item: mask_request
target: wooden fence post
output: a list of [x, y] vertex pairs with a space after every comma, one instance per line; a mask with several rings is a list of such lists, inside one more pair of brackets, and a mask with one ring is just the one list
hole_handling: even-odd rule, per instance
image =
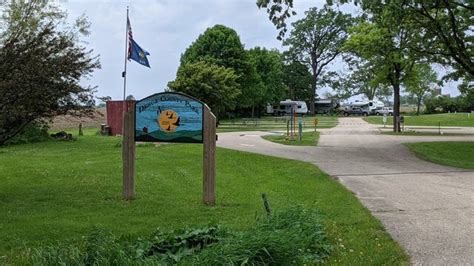
[[215, 177], [216, 173], [215, 168], [215, 161], [216, 139], [216, 117], [212, 113], [206, 104], [203, 109], [204, 114], [204, 118], [203, 125], [204, 123], [203, 138], [203, 203], [210, 205], [215, 205]]
[[130, 200], [134, 199], [135, 195], [134, 185], [135, 169], [135, 141], [134, 137], [135, 133], [134, 123], [135, 115], [135, 102], [129, 101], [125, 105], [127, 109], [124, 115], [124, 131], [122, 147], [123, 173], [123, 198], [126, 200]]

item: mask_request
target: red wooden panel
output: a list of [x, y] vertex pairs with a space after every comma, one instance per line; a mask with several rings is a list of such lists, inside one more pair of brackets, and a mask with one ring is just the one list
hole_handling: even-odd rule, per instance
[[[122, 133], [123, 111], [123, 101], [119, 100], [115, 100], [113, 101], [107, 101], [106, 103], [107, 119], [107, 124], [110, 128], [110, 131], [112, 135], [121, 135]], [[127, 107], [127, 108], [131, 108], [130, 107], [134, 101], [126, 101]]]

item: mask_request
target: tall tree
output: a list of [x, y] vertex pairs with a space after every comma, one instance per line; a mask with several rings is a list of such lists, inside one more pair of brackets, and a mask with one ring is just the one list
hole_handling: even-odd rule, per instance
[[208, 104], [215, 114], [218, 116], [227, 109], [231, 109], [235, 108], [237, 98], [240, 93], [237, 82], [238, 77], [232, 69], [219, 66], [207, 62], [202, 61], [195, 63], [188, 63], [179, 68], [176, 79], [168, 83], [168, 88], [174, 91], [182, 92], [191, 95]]
[[[344, 49], [353, 53], [363, 59], [377, 62], [376, 68], [378, 73], [380, 83], [392, 85], [394, 96], [394, 116], [399, 118], [400, 112], [400, 89], [404, 81], [410, 76], [412, 68], [417, 60], [417, 56], [413, 51], [409, 49], [411, 42], [416, 41], [416, 35], [418, 30], [405, 20], [406, 16], [399, 4], [394, 2], [387, 2], [387, 4], [381, 4], [379, 13], [374, 11], [369, 21], [363, 21], [351, 29], [351, 36], [344, 45]], [[398, 119], [393, 119], [393, 129], [396, 133], [400, 131], [400, 124]]]
[[181, 58], [181, 67], [188, 63], [195, 63], [202, 61], [232, 69], [238, 77], [237, 82], [241, 91], [238, 101], [238, 106], [248, 108], [257, 105], [263, 94], [263, 87], [255, 68], [251, 63], [238, 34], [232, 29], [222, 25], [215, 25], [207, 30], [196, 39], [184, 53]]
[[283, 62], [282, 55], [276, 50], [268, 50], [264, 48], [256, 47], [249, 50], [248, 53], [250, 61], [254, 66], [259, 76], [263, 86], [263, 92], [262, 97], [257, 104], [258, 107], [265, 107], [269, 103], [280, 101], [285, 95], [285, 86], [283, 82]]
[[437, 77], [436, 72], [434, 72], [428, 64], [420, 64], [414, 66], [413, 70], [410, 76], [405, 83], [406, 91], [416, 99], [417, 109], [417, 115], [419, 115], [422, 102], [425, 97], [431, 89], [434, 84], [437, 83]]
[[348, 37], [347, 29], [352, 23], [352, 19], [350, 15], [334, 10], [325, 5], [322, 9], [312, 8], [305, 12], [305, 17], [297, 21], [292, 24], [293, 28], [288, 38], [283, 41], [283, 45], [289, 46], [288, 54], [291, 58], [309, 66], [312, 72], [312, 94], [310, 100], [310, 108], [311, 114], [315, 114], [315, 108], [314, 104], [318, 82], [324, 81], [323, 76], [330, 63], [334, 61], [341, 52], [341, 47]]
[[66, 13], [46, 1], [12, 1], [3, 8], [4, 13], [1, 19], [0, 38], [0, 57], [3, 61], [0, 65], [0, 146], [23, 130], [27, 126], [33, 123], [43, 123], [54, 116], [64, 114], [82, 115], [93, 113], [94, 101], [93, 94], [94, 88], [82, 86], [79, 82], [81, 78], [87, 76], [100, 66], [97, 57], [92, 56], [92, 51], [82, 46], [79, 37], [88, 33], [89, 23], [81, 16], [72, 26], [66, 22]]

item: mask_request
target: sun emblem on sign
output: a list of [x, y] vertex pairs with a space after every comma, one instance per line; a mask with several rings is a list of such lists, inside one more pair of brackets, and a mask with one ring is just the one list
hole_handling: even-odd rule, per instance
[[168, 109], [161, 112], [158, 118], [158, 123], [160, 127], [164, 132], [169, 133], [176, 131], [177, 127], [181, 126], [180, 125], [180, 118], [176, 112]]

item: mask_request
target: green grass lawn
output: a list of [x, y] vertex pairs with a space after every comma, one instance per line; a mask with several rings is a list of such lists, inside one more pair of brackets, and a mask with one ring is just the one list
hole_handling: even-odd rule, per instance
[[439, 164], [462, 168], [470, 169], [474, 169], [474, 142], [422, 142], [418, 143], [412, 143], [404, 144], [411, 150], [416, 153], [417, 156], [423, 159]]
[[37, 247], [60, 241], [75, 241], [90, 233], [94, 227], [106, 228], [117, 234], [148, 235], [158, 227], [165, 230], [191, 226], [200, 226], [215, 222], [232, 229], [244, 229], [255, 223], [255, 215], [265, 214], [260, 194], [265, 192], [273, 210], [281, 210], [298, 203], [307, 208], [316, 208], [320, 210], [330, 241], [335, 247], [328, 263], [333, 264], [399, 264], [408, 262], [408, 257], [400, 247], [385, 231], [383, 227], [357, 199], [350, 191], [314, 166], [308, 163], [222, 149], [217, 149], [217, 206], [211, 207], [202, 204], [202, 146], [197, 144], [146, 145], [137, 147], [136, 156], [136, 200], [129, 202], [121, 200], [122, 182], [120, 138], [87, 135], [70, 142], [55, 141], [4, 147], [0, 148], [0, 261], [9, 261], [27, 247]]
[[[251, 118], [225, 119], [221, 120], [218, 128], [218, 132], [243, 131], [282, 131], [287, 130], [287, 123], [288, 117], [280, 117], [266, 116], [268, 117], [256, 118], [253, 119]], [[338, 117], [336, 116], [319, 116], [306, 116], [302, 118], [297, 118], [296, 127], [298, 127], [298, 122], [302, 121], [303, 129], [314, 129], [314, 119], [316, 118], [319, 120], [317, 128], [331, 128], [337, 125]]]
[[277, 143], [284, 144], [284, 145], [305, 146], [316, 146], [319, 139], [319, 132], [315, 132], [313, 131], [311, 132], [303, 132], [302, 138], [300, 141], [297, 136], [294, 140], [291, 140], [287, 138], [286, 134], [282, 135], [269, 135], [263, 136], [264, 139]]
[[[452, 114], [435, 114], [415, 116], [405, 116], [405, 126], [438, 126], [440, 121], [442, 126], [455, 126], [470, 127], [474, 127], [474, 114], [460, 113], [456, 114], [450, 113]], [[383, 125], [383, 116], [371, 116], [363, 118], [366, 121], [373, 124], [378, 124]], [[387, 126], [391, 126], [393, 122], [392, 117], [388, 117], [387, 122]]]
[[395, 132], [391, 131], [382, 131], [381, 134], [386, 135], [406, 136], [470, 136], [474, 136], [473, 134], [459, 133], [449, 133], [441, 132], [444, 133], [440, 135], [438, 132], [415, 131]]

